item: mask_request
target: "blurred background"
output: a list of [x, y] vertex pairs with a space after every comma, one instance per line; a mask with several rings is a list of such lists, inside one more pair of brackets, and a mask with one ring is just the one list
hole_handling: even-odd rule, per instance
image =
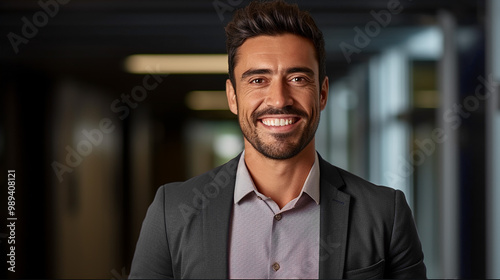
[[[242, 151], [242, 138], [235, 116], [228, 111], [224, 93], [226, 76], [224, 28], [235, 10], [248, 4], [248, 0], [121, 0], [22, 0], [1, 0], [0, 9], [0, 169], [3, 174], [0, 217], [1, 278], [127, 278], [143, 217], [160, 184], [188, 179], [226, 161]], [[371, 181], [403, 190], [413, 211], [421, 239], [429, 278], [500, 278], [500, 147], [500, 107], [498, 83], [500, 76], [500, 1], [494, 0], [334, 0], [291, 1], [311, 13], [325, 36], [331, 93], [316, 136], [318, 151], [330, 162]], [[7, 272], [7, 174], [8, 170], [16, 170], [16, 273]]]

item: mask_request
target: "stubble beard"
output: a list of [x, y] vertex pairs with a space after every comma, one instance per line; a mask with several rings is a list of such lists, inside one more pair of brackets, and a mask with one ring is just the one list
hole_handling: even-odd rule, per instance
[[[239, 113], [238, 116], [241, 131], [246, 140], [261, 154], [267, 158], [275, 160], [284, 160], [292, 158], [299, 154], [314, 138], [314, 136], [319, 125], [319, 115], [311, 124], [306, 113], [295, 109], [286, 108], [282, 109], [278, 109], [266, 110], [265, 112], [255, 113], [257, 112], [252, 113], [251, 120], [244, 120]], [[271, 111], [275, 113], [272, 113], [278, 116], [281, 114], [287, 114], [291, 112], [301, 116], [301, 121], [306, 120], [306, 126], [303, 131], [286, 133], [277, 133], [269, 135], [277, 141], [273, 143], [266, 143], [259, 134], [257, 128], [257, 124], [259, 115], [267, 114]], [[292, 139], [298, 133], [301, 135], [297, 142]]]

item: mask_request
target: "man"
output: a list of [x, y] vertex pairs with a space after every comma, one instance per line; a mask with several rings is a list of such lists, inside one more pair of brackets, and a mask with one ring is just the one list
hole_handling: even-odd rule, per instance
[[320, 118], [320, 112], [326, 107], [329, 85], [325, 67], [324, 37], [308, 13], [281, 1], [254, 3], [237, 12], [226, 28], [229, 63], [229, 78], [226, 83], [226, 91], [230, 110], [237, 115], [244, 138], [244, 152], [226, 164], [185, 182], [166, 184], [159, 189], [144, 221], [132, 264], [131, 278], [424, 278], [426, 273], [421, 246], [411, 212], [401, 191], [374, 185], [356, 176], [327, 163], [316, 153], [314, 137]]

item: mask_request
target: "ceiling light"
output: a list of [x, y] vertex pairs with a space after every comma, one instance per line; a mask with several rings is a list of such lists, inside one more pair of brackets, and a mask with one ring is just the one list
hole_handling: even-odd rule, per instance
[[177, 55], [167, 54], [138, 54], [127, 57], [125, 61], [125, 67], [128, 72], [136, 74], [224, 74], [228, 72], [228, 58], [226, 54], [181, 54]]

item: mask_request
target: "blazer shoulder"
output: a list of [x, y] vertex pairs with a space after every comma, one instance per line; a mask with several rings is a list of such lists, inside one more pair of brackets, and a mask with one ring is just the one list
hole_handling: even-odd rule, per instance
[[338, 167], [336, 167], [344, 180], [347, 186], [354, 188], [354, 187], [359, 188], [363, 188], [363, 190], [372, 189], [382, 192], [392, 192], [397, 190], [391, 187], [380, 185], [378, 185], [350, 172], [345, 170]]
[[191, 201], [193, 199], [193, 195], [201, 194], [201, 195], [234, 186], [236, 171], [240, 156], [239, 154], [238, 156], [224, 164], [204, 173], [191, 178], [185, 181], [167, 183], [159, 187], [157, 193], [162, 192], [166, 200], [173, 202]]
[[163, 216], [160, 220], [165, 220], [165, 226], [171, 244], [177, 244], [186, 232], [201, 230], [203, 218], [209, 216], [213, 212], [221, 212], [229, 214], [234, 192], [234, 186], [238, 157], [227, 163], [205, 173], [183, 182], [176, 182], [164, 184], [158, 188], [155, 198], [150, 208], [156, 213], [155, 217]]
[[336, 186], [340, 191], [350, 195], [352, 199], [365, 201], [370, 204], [374, 203], [378, 204], [383, 203], [393, 204], [395, 198], [398, 194], [402, 195], [401, 191], [394, 188], [375, 184], [357, 175], [329, 163], [329, 162], [322, 160], [321, 168], [321, 176], [327, 179], [330, 184]]

